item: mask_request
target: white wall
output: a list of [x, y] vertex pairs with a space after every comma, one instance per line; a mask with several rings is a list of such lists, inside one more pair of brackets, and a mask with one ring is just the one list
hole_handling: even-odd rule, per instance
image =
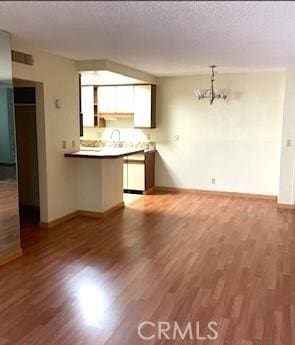
[[[209, 75], [187, 77], [159, 78], [158, 92], [157, 127], [156, 140], [159, 153], [156, 168], [156, 185], [164, 186], [271, 195], [277, 195], [279, 183], [280, 151], [285, 81], [285, 74], [280, 72], [268, 73], [217, 74], [216, 86], [231, 90], [230, 100], [226, 101], [216, 101], [211, 107], [208, 101], [198, 101], [193, 94], [193, 89], [199, 87], [208, 87], [209, 81]], [[211, 184], [211, 178], [216, 178], [216, 185]], [[179, 134], [179, 142], [175, 139]]]
[[[295, 202], [295, 152], [295, 118], [294, 114], [295, 110], [295, 70], [288, 70], [286, 74], [286, 87], [284, 103], [284, 115], [282, 136], [281, 155], [280, 180], [280, 184], [278, 202], [281, 204], [294, 204]], [[287, 140], [291, 140], [291, 146], [287, 145]]]
[[[13, 77], [26, 80], [38, 81], [37, 94], [38, 157], [39, 163], [40, 187], [41, 220], [47, 222], [63, 216], [77, 210], [78, 201], [76, 188], [77, 176], [76, 162], [72, 159], [66, 159], [63, 155], [65, 151], [71, 150], [71, 143], [73, 139], [78, 146], [79, 140], [79, 98], [78, 75], [74, 61], [42, 52], [27, 44], [13, 37], [12, 40], [12, 48], [27, 53], [32, 54], [34, 58], [34, 66], [27, 66], [13, 62]], [[62, 103], [62, 109], [55, 109], [54, 102], [58, 97]], [[62, 140], [66, 140], [68, 147], [66, 150], [62, 150]], [[44, 94], [44, 105], [40, 103]]]

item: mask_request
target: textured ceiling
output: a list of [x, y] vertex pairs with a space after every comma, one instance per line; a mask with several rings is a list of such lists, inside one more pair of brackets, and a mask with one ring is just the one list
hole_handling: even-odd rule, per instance
[[154, 1], [124, 2], [111, 1], [107, 2], [68, 1], [52, 2], [0, 1], [0, 29], [6, 30], [44, 50], [78, 60], [85, 59], [109, 59], [159, 76], [191, 74], [204, 71], [205, 67], [213, 63], [221, 66], [218, 70], [227, 71], [238, 71], [295, 67], [295, 2], [240, 2], [236, 1], [222, 2], [158, 2]]

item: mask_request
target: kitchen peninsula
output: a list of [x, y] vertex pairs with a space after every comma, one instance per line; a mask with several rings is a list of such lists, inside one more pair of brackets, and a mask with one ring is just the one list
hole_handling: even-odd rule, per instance
[[91, 216], [103, 217], [113, 211], [124, 206], [123, 197], [123, 157], [145, 152], [141, 149], [113, 148], [101, 148], [103, 149], [91, 150], [83, 150], [71, 153], [66, 153], [64, 157], [77, 159], [78, 179], [79, 214]]

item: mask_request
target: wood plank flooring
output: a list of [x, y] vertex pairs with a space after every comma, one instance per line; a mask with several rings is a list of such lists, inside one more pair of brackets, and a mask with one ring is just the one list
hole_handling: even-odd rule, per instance
[[[69, 221], [53, 229], [25, 232], [23, 239], [24, 256], [12, 263], [0, 268], [0, 345], [137, 345], [146, 344], [291, 345], [295, 345], [295, 213], [288, 210], [277, 210], [275, 202], [242, 198], [200, 195], [192, 193], [164, 193], [146, 196], [106, 219], [91, 219], [80, 217]], [[160, 339], [154, 338], [148, 341], [140, 339], [136, 327], [143, 321], [177, 322], [180, 326], [199, 321], [202, 329], [210, 320], [218, 322], [218, 340]], [[150, 327], [145, 330], [150, 336], [155, 329]]]
[[0, 256], [4, 256], [8, 253], [12, 252], [19, 249], [20, 245], [19, 230], [18, 207], [18, 197], [17, 184], [13, 182], [7, 183], [0, 181]]

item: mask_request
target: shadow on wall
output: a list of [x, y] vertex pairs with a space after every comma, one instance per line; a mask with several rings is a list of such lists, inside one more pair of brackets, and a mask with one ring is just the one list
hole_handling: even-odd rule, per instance
[[[173, 180], [173, 176], [170, 171], [169, 168], [161, 156], [160, 152], [158, 150], [156, 157], [156, 186], [160, 187], [165, 186], [165, 187], [174, 186], [176, 183], [174, 179]], [[159, 182], [159, 180], [163, 181], [163, 176], [165, 176], [165, 183]], [[160, 178], [157, 174], [157, 172], [161, 171], [161, 176]]]

